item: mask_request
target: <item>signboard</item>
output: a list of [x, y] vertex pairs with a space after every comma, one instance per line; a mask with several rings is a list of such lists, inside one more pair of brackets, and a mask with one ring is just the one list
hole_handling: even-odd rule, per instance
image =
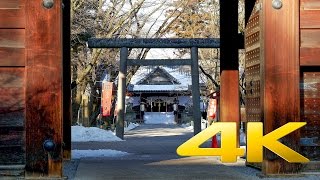
[[102, 98], [101, 102], [102, 110], [102, 116], [109, 116], [111, 115], [112, 101], [113, 84], [112, 82], [103, 82], [102, 85]]

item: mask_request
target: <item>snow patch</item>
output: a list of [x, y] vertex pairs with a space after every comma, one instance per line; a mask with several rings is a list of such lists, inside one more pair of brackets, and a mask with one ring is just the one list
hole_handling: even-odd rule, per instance
[[128, 127], [125, 127], [124, 131], [126, 132], [131, 130], [139, 126], [139, 124], [137, 123], [129, 123]]
[[94, 141], [103, 142], [122, 141], [121, 139], [115, 136], [113, 132], [105, 130], [95, 127], [90, 127], [76, 126], [72, 126], [72, 130], [71, 134], [72, 136], [71, 138], [72, 142], [87, 142]]
[[[194, 122], [190, 123], [183, 124], [180, 126], [188, 130], [192, 130], [192, 132], [194, 128], [193, 123]], [[201, 119], [201, 129], [203, 130], [207, 128], [208, 127], [208, 123], [207, 120], [203, 119]]]
[[98, 150], [72, 150], [72, 157], [73, 159], [90, 158], [107, 157], [121, 157], [127, 155], [129, 155], [129, 153], [120, 151], [113, 150], [107, 149], [100, 149]]

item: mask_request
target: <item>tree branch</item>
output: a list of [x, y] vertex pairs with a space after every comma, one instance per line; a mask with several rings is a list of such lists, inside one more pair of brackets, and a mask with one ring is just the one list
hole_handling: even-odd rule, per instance
[[215, 86], [217, 90], [219, 87], [219, 85], [213, 78], [210, 74], [206, 73], [202, 66], [199, 66], [200, 69], [202, 73], [206, 75], [212, 82]]

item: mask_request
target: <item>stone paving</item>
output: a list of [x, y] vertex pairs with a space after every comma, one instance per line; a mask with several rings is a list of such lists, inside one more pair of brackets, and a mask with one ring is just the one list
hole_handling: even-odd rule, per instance
[[[104, 180], [113, 179], [138, 179], [184, 179], [182, 180], [194, 179], [257, 179], [260, 171], [252, 168], [246, 167], [243, 159], [239, 159], [238, 163], [226, 164], [221, 164], [218, 157], [180, 157], [175, 153], [178, 146], [187, 140], [192, 137], [193, 133], [176, 125], [142, 125], [130, 131], [125, 134], [125, 141], [117, 142], [97, 142], [73, 143], [73, 149], [110, 149], [122, 151], [130, 153], [130, 155], [120, 157], [106, 158], [83, 158], [80, 160], [74, 160], [65, 163], [65, 175], [69, 176], [69, 179], [83, 180], [98, 179]], [[294, 179], [317, 179], [317, 177], [310, 176], [308, 177], [300, 177]], [[207, 142], [204, 147], [210, 146], [210, 142]]]

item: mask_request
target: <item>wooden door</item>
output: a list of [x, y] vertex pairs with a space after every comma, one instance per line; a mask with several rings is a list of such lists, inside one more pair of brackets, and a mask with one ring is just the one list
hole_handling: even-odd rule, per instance
[[[262, 47], [261, 40], [261, 36], [260, 32], [262, 27], [260, 19], [261, 13], [259, 7], [259, 1], [256, 1], [255, 7], [253, 9], [251, 16], [250, 16], [246, 27], [245, 36], [245, 54], [246, 52], [245, 61], [245, 75], [246, 101], [245, 105], [246, 115], [246, 122], [263, 122], [263, 116], [262, 112], [263, 106], [263, 96], [261, 96], [261, 84], [262, 62], [261, 45]], [[261, 168], [263, 164], [259, 163], [247, 163], [246, 164], [257, 168]]]
[[[267, 134], [287, 123], [300, 121], [300, 116], [299, 69], [299, 0], [282, 0], [282, 7], [276, 8], [272, 6], [272, 0], [257, 0], [256, 9], [249, 20], [246, 31], [246, 76], [247, 100], [246, 104], [248, 121], [264, 122], [264, 133]], [[265, 149], [264, 154], [264, 160], [261, 166], [263, 173], [267, 175], [299, 172], [299, 165], [287, 162], [269, 150]], [[283, 144], [287, 145], [295, 151], [299, 151], [299, 142], [300, 138], [298, 130], [281, 139]]]
[[304, 168], [307, 171], [319, 171], [320, 167], [320, 0], [300, 0], [300, 32], [301, 36], [300, 41], [300, 63], [301, 67], [300, 80], [301, 113], [301, 121], [307, 122], [307, 125], [301, 130], [301, 153], [310, 159], [312, 162]]
[[[50, 8], [43, 7], [43, 0], [0, 0], [0, 97], [1, 101], [0, 106], [0, 170], [2, 175], [9, 176], [23, 176], [26, 171], [26, 176], [37, 177], [62, 177], [62, 171], [62, 68], [62, 0], [55, 0], [53, 6]], [[54, 150], [50, 153], [43, 149], [43, 144], [45, 140], [53, 140], [55, 144]], [[7, 171], [12, 168], [15, 171]]]
[[[25, 108], [26, 68], [26, 60], [25, 56], [26, 52], [25, 47], [25, 0], [1, 0], [0, 3], [0, 78], [0, 158], [0, 172], [5, 175], [10, 175], [14, 174], [17, 176], [22, 176], [25, 163]], [[10, 171], [6, 169], [11, 169]]]

